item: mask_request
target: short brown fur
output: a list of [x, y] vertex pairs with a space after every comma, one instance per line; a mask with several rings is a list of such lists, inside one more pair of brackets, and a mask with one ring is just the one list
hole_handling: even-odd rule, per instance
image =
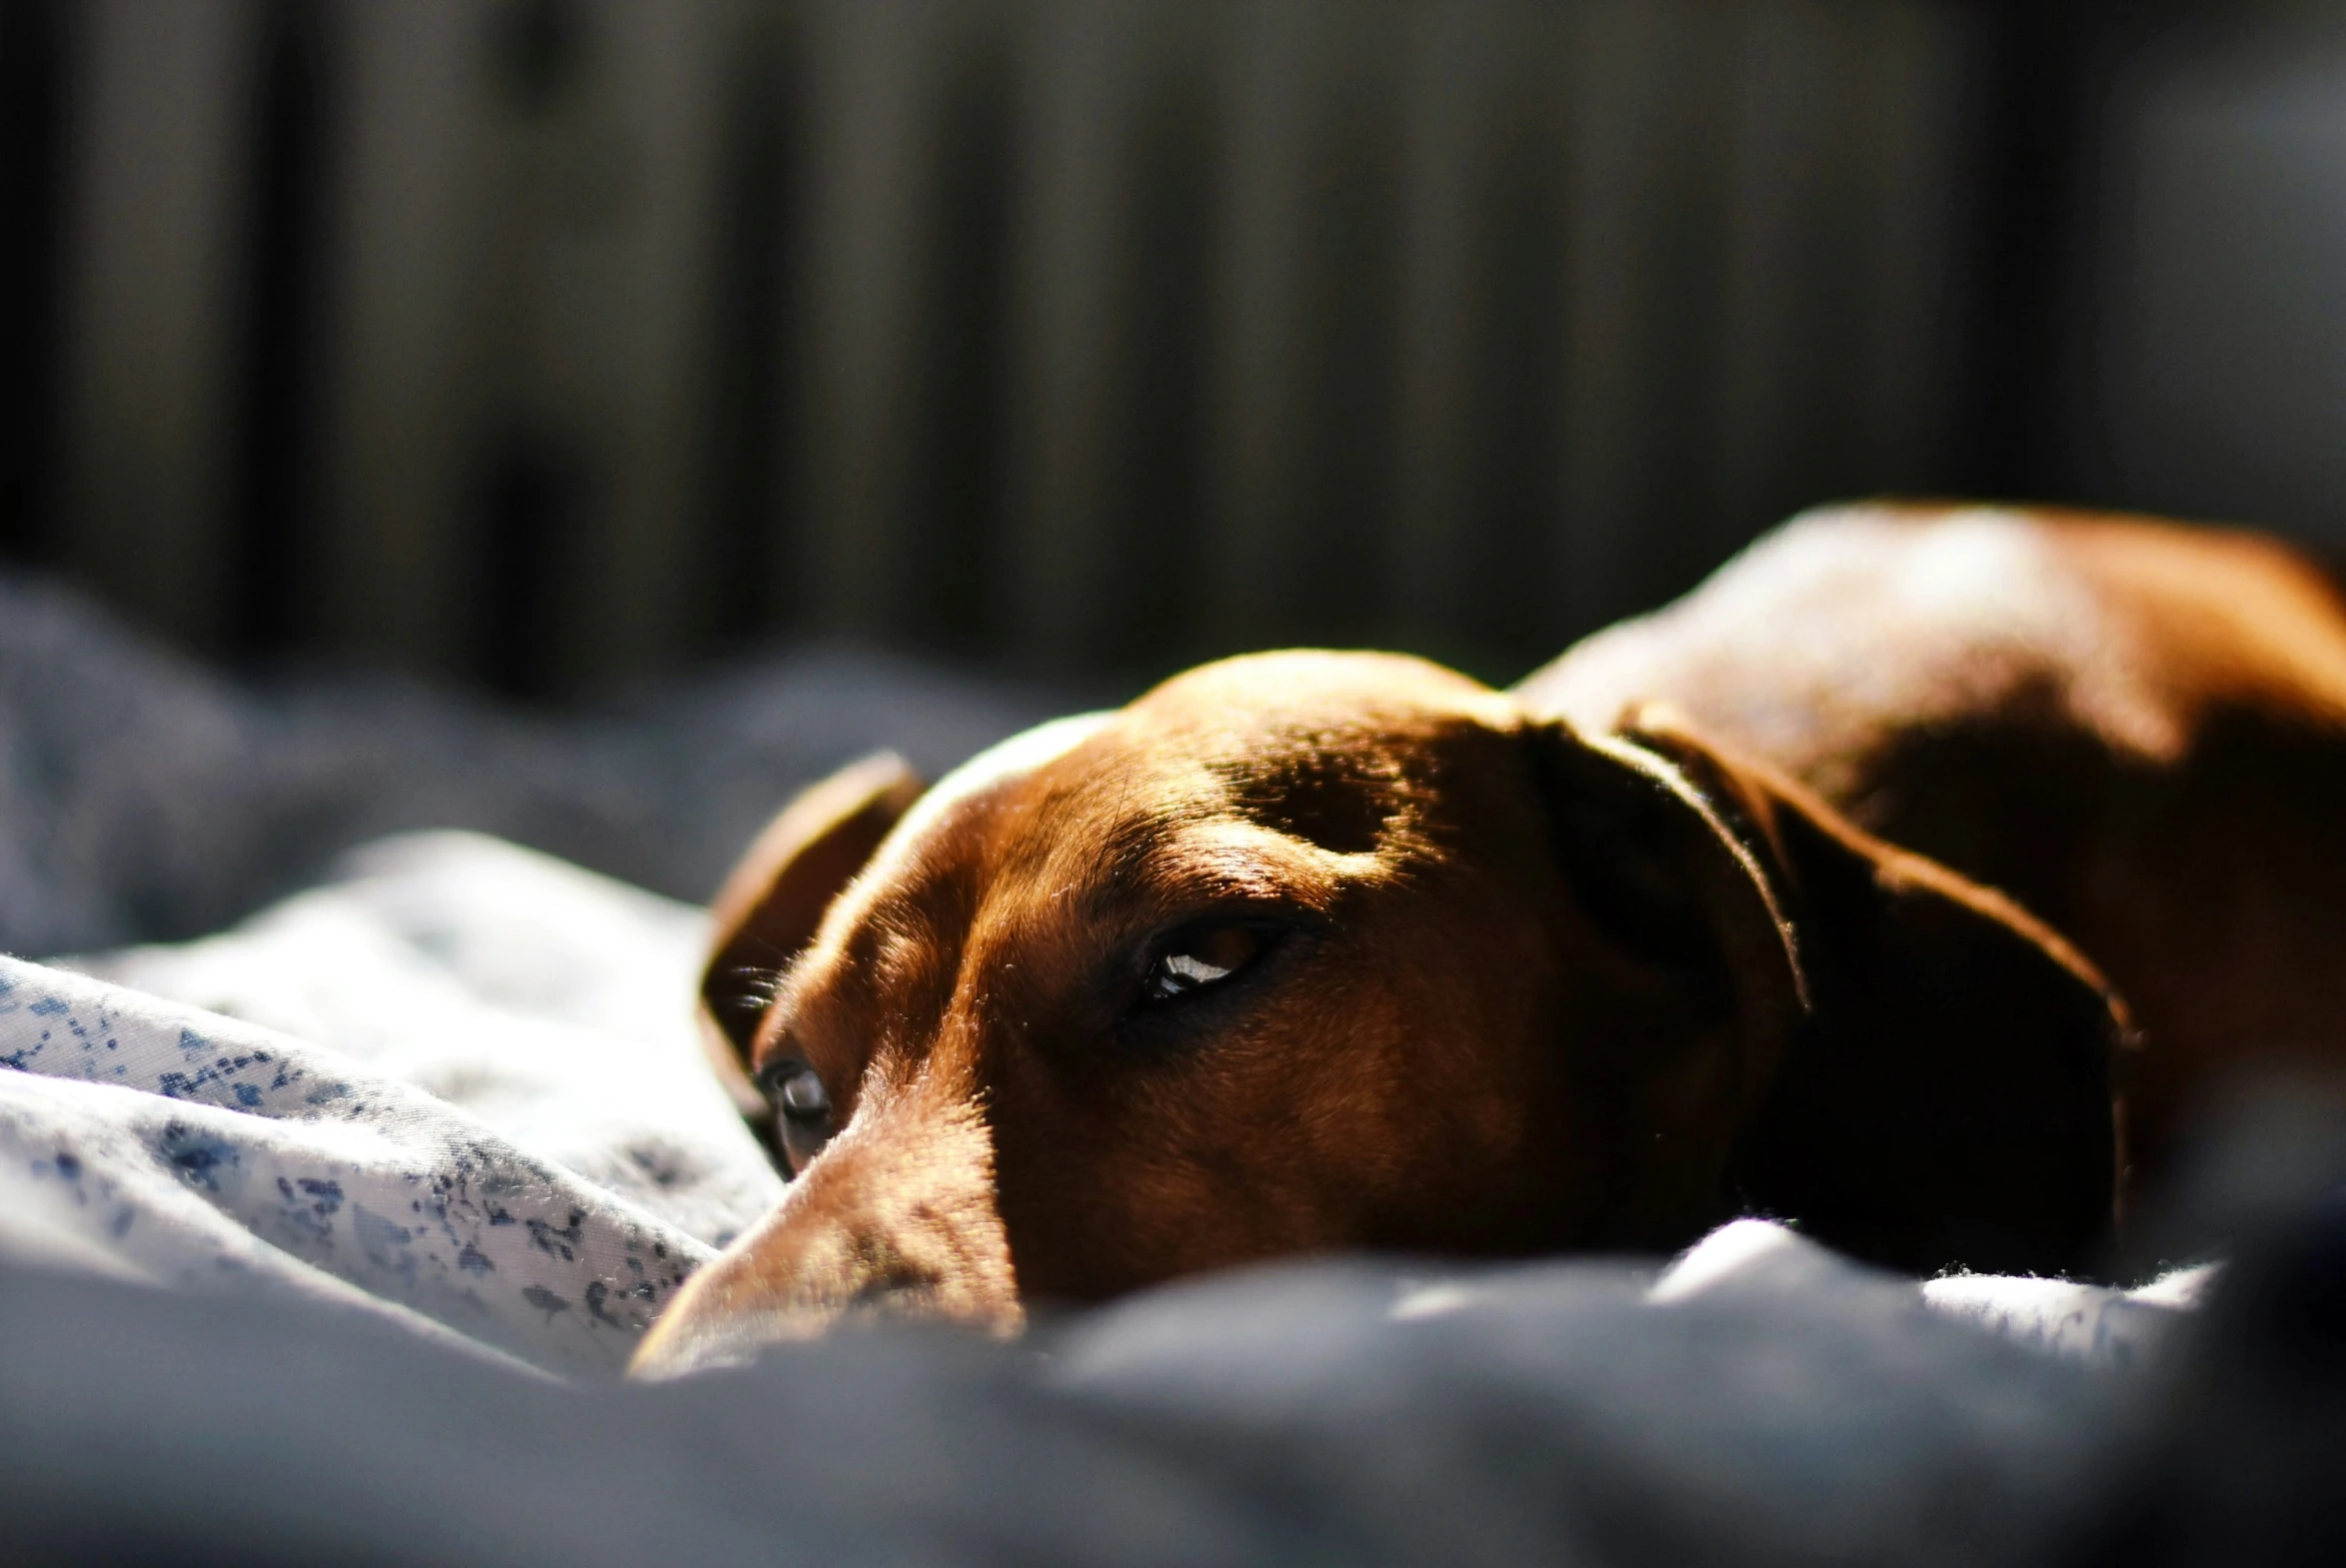
[[[830, 1087], [837, 1130], [777, 1212], [694, 1280], [645, 1346], [642, 1370], [680, 1372], [869, 1308], [932, 1311], [1010, 1329], [1032, 1299], [1094, 1300], [1187, 1272], [1271, 1256], [1363, 1245], [1480, 1254], [1675, 1246], [1738, 1210], [1784, 1213], [1850, 1251], [1905, 1267], [2077, 1268], [2105, 1238], [2119, 1184], [2113, 1070], [2139, 1158], [2164, 1159], [2179, 1118], [2212, 1073], [2252, 1052], [2337, 1064], [2346, 1006], [2346, 616], [2321, 576], [2271, 541], [2144, 521], [1885, 505], [1797, 519], [1676, 606], [1590, 639], [1504, 695], [1418, 661], [1380, 655], [1272, 654], [1207, 666], [913, 805], [901, 771], [875, 765], [769, 833], [729, 891], [708, 993], [717, 1028], [754, 1070], [803, 1061]], [[1161, 1007], [1143, 997], [1152, 959], [1197, 921], [1259, 925], [1268, 951], [1231, 980]], [[778, 970], [772, 1007], [744, 1015], [744, 967]]]

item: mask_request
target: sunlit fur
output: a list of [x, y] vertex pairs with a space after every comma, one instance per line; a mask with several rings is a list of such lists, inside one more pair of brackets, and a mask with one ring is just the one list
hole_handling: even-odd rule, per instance
[[[2119, 1172], [2112, 1068], [2145, 1159], [2161, 1158], [2199, 1086], [2244, 1051], [2270, 1046], [2321, 1063], [2346, 1051], [2346, 619], [2320, 576], [2270, 542], [2156, 524], [1958, 508], [1878, 508], [1800, 520], [1674, 608], [1592, 639], [1506, 694], [1405, 657], [1299, 652], [1229, 660], [1178, 676], [1124, 709], [1021, 738], [922, 795], [900, 764], [866, 763], [793, 806], [728, 883], [709, 992], [718, 1048], [733, 1068], [803, 1058], [824, 1077], [841, 1127], [776, 1212], [694, 1280], [645, 1346], [639, 1370], [674, 1374], [871, 1311], [939, 1313], [1009, 1332], [1038, 1300], [1095, 1300], [1177, 1275], [1249, 1260], [1363, 1245], [1471, 1254], [1672, 1246], [1745, 1206], [1792, 1214], [1831, 1242], [1899, 1266], [2078, 1267], [2106, 1236]], [[1274, 921], [1286, 936], [1246, 971], [1162, 1009], [1135, 1006], [1152, 944], [1190, 919], [1236, 913]]]

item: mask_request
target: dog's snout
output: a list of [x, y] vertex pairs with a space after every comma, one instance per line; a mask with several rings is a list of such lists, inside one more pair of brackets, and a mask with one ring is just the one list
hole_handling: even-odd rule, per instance
[[642, 1343], [630, 1368], [634, 1376], [663, 1378], [750, 1360], [767, 1345], [814, 1337], [846, 1322], [913, 1317], [957, 1321], [995, 1334], [1015, 1332], [1023, 1321], [1007, 1240], [995, 1201], [991, 1137], [981, 1114], [966, 1100], [917, 1089], [867, 1106], [854, 1124], [799, 1177], [782, 1205], [691, 1279]]

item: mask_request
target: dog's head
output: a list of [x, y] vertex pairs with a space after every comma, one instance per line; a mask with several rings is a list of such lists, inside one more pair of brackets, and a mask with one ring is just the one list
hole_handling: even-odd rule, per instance
[[848, 1310], [905, 1310], [1015, 1326], [1027, 1299], [1090, 1301], [1188, 1272], [1269, 1256], [1359, 1246], [1479, 1253], [1672, 1246], [1744, 1208], [1795, 1216], [1823, 1238], [1892, 1263], [2050, 1269], [2073, 1264], [2109, 1222], [2115, 1161], [2109, 1093], [2113, 1006], [2093, 971], [2025, 913], [1940, 867], [1865, 837], [1799, 787], [1651, 716], [1616, 736], [1584, 736], [1450, 672], [1400, 657], [1295, 653], [1233, 660], [1182, 675], [1115, 714], [1059, 722], [1002, 745], [926, 791], [892, 759], [859, 764], [778, 817], [720, 896], [704, 1019], [744, 1098], [775, 1117], [796, 1178], [783, 1205], [692, 1281], [647, 1342], [638, 1369], [672, 1373], [817, 1330]]

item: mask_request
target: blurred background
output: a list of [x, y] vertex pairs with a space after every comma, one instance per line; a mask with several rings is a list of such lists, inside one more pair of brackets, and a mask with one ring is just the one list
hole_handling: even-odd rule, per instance
[[1775, 519], [1812, 502], [1885, 490], [2049, 498], [2254, 521], [2346, 547], [2346, 23], [2335, 7], [1958, 0], [0, 0], [0, 559], [65, 575], [181, 648], [225, 661], [383, 664], [531, 699], [576, 700], [762, 644], [839, 637], [1055, 679], [1122, 687], [1217, 652], [1303, 642], [1400, 646], [1510, 680], [1591, 628], [1674, 595]]

